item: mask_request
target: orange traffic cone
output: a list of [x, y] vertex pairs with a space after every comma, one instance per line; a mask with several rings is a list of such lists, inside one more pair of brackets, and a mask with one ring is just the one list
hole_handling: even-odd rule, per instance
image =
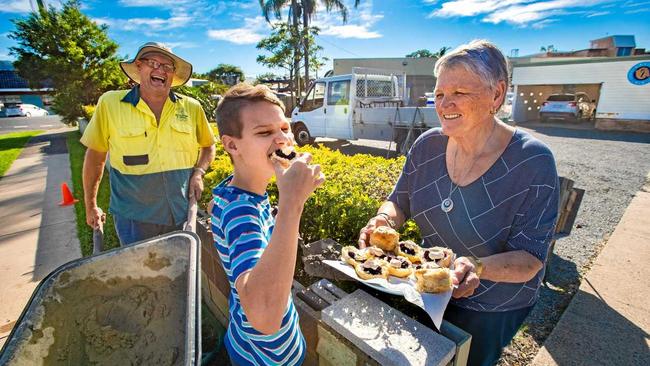
[[78, 202], [78, 200], [74, 198], [67, 184], [68, 183], [63, 182], [61, 185], [62, 194], [63, 198], [63, 201], [59, 203], [59, 205], [64, 206], [72, 205], [73, 204], [77, 202]]

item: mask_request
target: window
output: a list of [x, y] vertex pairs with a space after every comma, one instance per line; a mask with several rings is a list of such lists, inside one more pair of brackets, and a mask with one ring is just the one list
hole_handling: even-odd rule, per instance
[[325, 93], [325, 83], [319, 82], [313, 85], [306, 97], [300, 109], [302, 112], [314, 110], [323, 106]]
[[547, 100], [550, 101], [573, 101], [575, 100], [575, 96], [572, 94], [559, 94], [557, 95], [553, 95], [549, 96]]
[[349, 102], [349, 98], [350, 80], [345, 80], [343, 81], [334, 81], [329, 83], [328, 94], [328, 105], [347, 105]]

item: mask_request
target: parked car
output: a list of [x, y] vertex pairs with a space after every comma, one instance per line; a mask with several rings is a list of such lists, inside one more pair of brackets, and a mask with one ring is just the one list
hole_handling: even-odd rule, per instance
[[426, 103], [425, 106], [428, 107], [435, 107], [435, 93], [431, 92], [425, 92]]
[[549, 119], [569, 119], [577, 121], [581, 119], [593, 119], [595, 116], [596, 101], [590, 98], [586, 93], [579, 92], [574, 94], [556, 94], [550, 95], [546, 101], [542, 105], [539, 112], [540, 120], [543, 122]]
[[5, 114], [7, 117], [16, 116], [23, 116], [27, 117], [36, 116], [46, 116], [50, 113], [46, 110], [37, 106], [30, 104], [17, 104], [15, 105], [7, 106], [6, 109]]

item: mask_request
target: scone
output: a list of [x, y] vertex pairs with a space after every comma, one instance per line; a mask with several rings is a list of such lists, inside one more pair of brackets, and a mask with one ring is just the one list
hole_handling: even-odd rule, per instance
[[415, 271], [416, 283], [415, 289], [420, 292], [435, 293], [439, 293], [449, 291], [452, 285], [449, 268], [423, 268]]
[[355, 270], [358, 276], [363, 279], [382, 278], [387, 279], [388, 275], [389, 275], [386, 261], [377, 259], [370, 259], [362, 263], [360, 263], [355, 266]]
[[297, 155], [295, 151], [292, 146], [285, 146], [275, 151], [271, 155], [271, 160], [276, 161], [286, 169], [291, 165], [291, 160], [295, 159]]
[[423, 262], [434, 262], [440, 266], [443, 267], [449, 268], [451, 265], [453, 257], [453, 252], [451, 249], [442, 247], [434, 247], [430, 248], [422, 249], [420, 256]]
[[381, 249], [375, 246], [372, 246], [365, 248], [365, 250], [368, 254], [369, 257], [386, 260], [387, 256], [385, 252]]
[[397, 250], [397, 254], [405, 257], [409, 259], [412, 263], [420, 262], [420, 253], [421, 247], [412, 241], [408, 240], [406, 241], [402, 241], [398, 243]]
[[399, 240], [399, 234], [393, 229], [389, 227], [385, 226], [381, 226], [374, 229], [370, 236], [370, 244], [376, 246], [381, 249], [385, 251], [394, 251], [396, 247]]
[[394, 256], [389, 258], [388, 263], [388, 268], [389, 274], [400, 278], [407, 277], [413, 273], [413, 266], [411, 262], [408, 258], [401, 256]]
[[341, 259], [350, 265], [355, 266], [359, 263], [362, 263], [369, 259], [369, 254], [367, 250], [358, 248], [353, 246], [346, 246], [341, 249]]

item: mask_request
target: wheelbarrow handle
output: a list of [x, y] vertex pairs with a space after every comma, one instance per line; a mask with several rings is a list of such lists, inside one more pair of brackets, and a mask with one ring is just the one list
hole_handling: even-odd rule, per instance
[[189, 199], [189, 205], [188, 210], [187, 221], [184, 226], [183, 230], [192, 232], [196, 233], [196, 224], [198, 207], [197, 200], [193, 195]]
[[100, 254], [103, 250], [103, 224], [100, 224], [99, 227], [94, 229], [93, 232], [93, 255]]

